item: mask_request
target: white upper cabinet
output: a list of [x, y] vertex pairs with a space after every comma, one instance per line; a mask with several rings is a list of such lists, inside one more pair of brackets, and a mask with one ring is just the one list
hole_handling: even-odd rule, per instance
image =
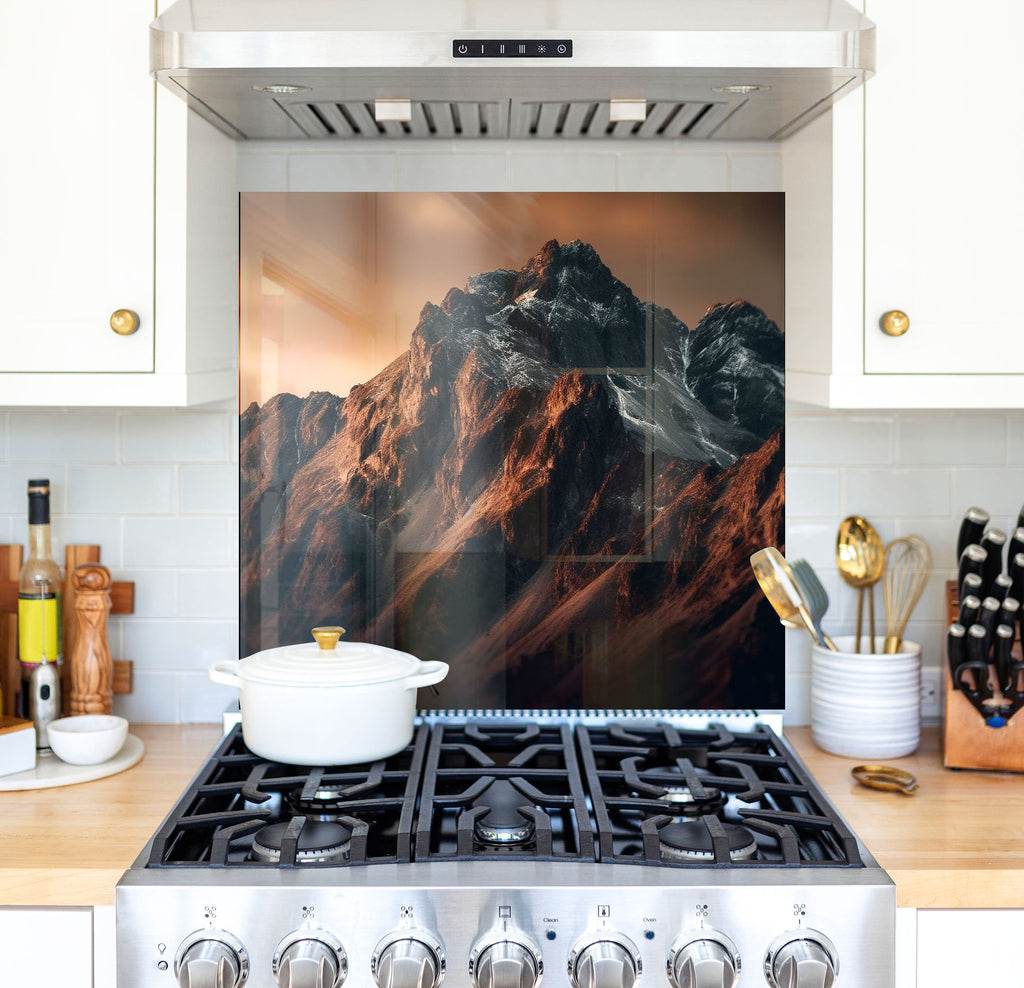
[[[0, 63], [15, 92], [8, 103], [5, 151], [0, 160], [0, 282], [4, 304], [0, 312], [0, 405], [183, 405], [232, 397], [235, 391], [236, 339], [234, 245], [233, 145], [167, 94], [160, 95], [148, 73], [148, 26], [155, 8], [141, 0], [49, 0], [44, 4], [13, 3], [0, 5]], [[111, 328], [111, 316], [122, 309], [129, 333], [121, 336]]]
[[[787, 199], [787, 345], [788, 395], [799, 400], [836, 407], [909, 407], [1008, 408], [1024, 406], [1024, 349], [1019, 343], [1021, 318], [1018, 287], [1024, 267], [1024, 200], [1019, 180], [1024, 171], [1024, 106], [1017, 93], [1017, 48], [1024, 31], [1024, 6], [1001, 0], [981, 0], [967, 7], [952, 0], [868, 0], [865, 13], [877, 24], [877, 76], [782, 148]], [[910, 323], [903, 336], [887, 335], [880, 326], [888, 312], [904, 312]], [[831, 224], [820, 210], [831, 199]]]

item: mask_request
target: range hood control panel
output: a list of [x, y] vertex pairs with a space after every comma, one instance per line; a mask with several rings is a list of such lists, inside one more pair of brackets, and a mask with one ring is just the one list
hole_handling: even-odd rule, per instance
[[505, 39], [501, 40], [455, 39], [452, 43], [452, 53], [454, 58], [571, 58], [573, 54], [573, 42], [569, 39]]

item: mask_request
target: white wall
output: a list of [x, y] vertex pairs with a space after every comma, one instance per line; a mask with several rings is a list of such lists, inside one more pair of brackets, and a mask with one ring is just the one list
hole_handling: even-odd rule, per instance
[[[0, 411], [0, 542], [25, 542], [25, 480], [47, 474], [52, 481], [55, 542], [60, 560], [66, 542], [99, 543], [115, 578], [136, 582], [136, 614], [110, 619], [112, 655], [135, 662], [135, 691], [115, 700], [115, 710], [138, 722], [215, 721], [234, 693], [209, 683], [204, 671], [211, 662], [237, 655], [237, 414], [231, 411]], [[831, 633], [852, 632], [856, 597], [839, 579], [832, 561], [837, 523], [847, 514], [860, 513], [876, 524], [885, 540], [913, 532], [926, 536], [935, 551], [938, 568], [909, 632], [923, 645], [925, 665], [939, 667], [944, 627], [943, 581], [954, 573], [953, 546], [962, 511], [972, 503], [988, 508], [999, 527], [1010, 527], [1024, 499], [1024, 413], [873, 412], [852, 414], [793, 407], [787, 423], [787, 554], [818, 566], [834, 603], [825, 624]], [[597, 141], [561, 144], [411, 143], [397, 147], [383, 142], [348, 143], [343, 155], [332, 145], [250, 143], [238, 147], [238, 183], [240, 191], [327, 190], [623, 190], [770, 191], [782, 187], [779, 154], [758, 144], [674, 143], [669, 146]], [[809, 654], [805, 636], [788, 631], [787, 722], [807, 722]]]

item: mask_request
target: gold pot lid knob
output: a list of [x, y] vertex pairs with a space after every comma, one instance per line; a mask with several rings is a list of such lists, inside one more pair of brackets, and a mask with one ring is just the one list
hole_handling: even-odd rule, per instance
[[333, 650], [341, 636], [345, 633], [345, 629], [340, 626], [323, 626], [312, 629], [312, 634], [320, 649], [325, 650]]
[[110, 328], [118, 335], [125, 336], [133, 334], [139, 327], [140, 323], [139, 316], [131, 310], [127, 309], [118, 309], [110, 316]]
[[890, 310], [883, 314], [881, 321], [881, 328], [887, 335], [895, 337], [902, 336], [909, 330], [910, 322], [909, 317], [905, 312], [898, 310]]

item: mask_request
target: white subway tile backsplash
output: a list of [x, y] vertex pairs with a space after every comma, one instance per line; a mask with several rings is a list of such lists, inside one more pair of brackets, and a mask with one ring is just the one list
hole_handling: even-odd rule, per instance
[[173, 465], [152, 466], [112, 465], [88, 466], [72, 465], [68, 471], [68, 483], [67, 512], [76, 515], [138, 515], [170, 514], [175, 509], [176, 495], [176, 469]]
[[[901, 517], [947, 517], [951, 513], [949, 471], [937, 468], [914, 469], [896, 467], [884, 470], [876, 468], [845, 471], [844, 509], [846, 514], [860, 514], [874, 521], [874, 517], [893, 519]], [[895, 537], [890, 531], [885, 538]]]
[[[1004, 464], [1006, 456], [1006, 419], [1002, 416], [949, 415], [909, 416], [901, 418], [899, 432], [899, 460], [903, 466], [920, 465], [964, 466]], [[935, 427], [938, 421], [942, 422], [941, 430]]]
[[992, 517], [991, 525], [1010, 532], [1024, 501], [1024, 465], [1017, 459], [1002, 467], [957, 468], [952, 471], [952, 505], [959, 518], [968, 507], [976, 505], [986, 509]]
[[181, 466], [180, 471], [180, 509], [183, 514], [216, 514], [237, 515], [239, 502], [238, 477], [237, 463], [228, 463], [223, 465], [197, 466]]
[[9, 457], [10, 461], [37, 460], [41, 457], [55, 461], [74, 463], [116, 463], [116, 417], [114, 413], [76, 411], [62, 414], [58, 423], [53, 422], [53, 412], [21, 412], [10, 413], [11, 435]]
[[[54, 554], [58, 561], [63, 563], [65, 545], [98, 545], [101, 552], [100, 561], [113, 571], [118, 570], [122, 563], [122, 543], [121, 532], [122, 526], [120, 517], [94, 514], [83, 514], [79, 515], [64, 515], [54, 519], [52, 527]], [[27, 521], [22, 533], [27, 539]]]
[[153, 566], [169, 567], [208, 566], [222, 567], [233, 565], [237, 559], [237, 541], [232, 541], [232, 520], [225, 518], [150, 518], [126, 518], [124, 522], [124, 560], [126, 566], [148, 567]]
[[679, 190], [713, 192], [725, 192], [729, 187], [728, 157], [725, 153], [688, 155], [668, 153], [622, 154], [619, 160], [619, 189], [623, 191], [674, 191]]
[[191, 617], [224, 619], [237, 622], [239, 606], [239, 577], [237, 568], [220, 570], [200, 570], [182, 569], [178, 571], [179, 594], [182, 613]]
[[155, 463], [225, 462], [228, 458], [228, 435], [224, 426], [224, 412], [181, 411], [121, 416], [121, 449], [123, 462]]
[[219, 722], [228, 707], [234, 705], [237, 709], [238, 693], [236, 689], [213, 683], [206, 674], [185, 672], [180, 675], [180, 723], [200, 723]]
[[66, 467], [62, 464], [50, 461], [33, 460], [0, 465], [0, 514], [11, 515], [23, 519], [27, 517], [27, 480], [32, 479], [49, 478], [51, 493], [51, 511], [56, 514], [63, 511], [66, 500], [66, 489], [65, 482]]
[[1011, 464], [1024, 464], [1024, 416], [1010, 416], [1008, 424], [1007, 453], [1007, 461]]
[[140, 670], [137, 664], [133, 672], [133, 688], [131, 694], [113, 696], [113, 713], [126, 718], [132, 723], [177, 723], [181, 720], [180, 711], [181, 676], [174, 671], [162, 671]]
[[187, 618], [193, 616], [180, 607], [178, 593], [178, 571], [172, 568], [164, 569], [144, 569], [126, 568], [114, 574], [116, 579], [134, 582], [135, 586], [134, 610], [132, 617], [124, 619], [129, 621], [135, 618], [172, 618], [182, 614]]
[[880, 416], [867, 417], [853, 416], [841, 418], [835, 414], [819, 416], [799, 414], [788, 417], [785, 437], [787, 462], [793, 463], [823, 465], [828, 464], [878, 466], [893, 463], [893, 424], [891, 418]]
[[136, 670], [157, 671], [181, 670], [204, 671], [215, 662], [238, 658], [237, 622], [197, 620], [136, 620], [124, 625], [123, 657], [132, 661]]
[[836, 515], [839, 509], [840, 497], [839, 472], [834, 469], [822, 469], [803, 467], [790, 468], [787, 464], [786, 475], [786, 494], [787, 516], [828, 517]]

